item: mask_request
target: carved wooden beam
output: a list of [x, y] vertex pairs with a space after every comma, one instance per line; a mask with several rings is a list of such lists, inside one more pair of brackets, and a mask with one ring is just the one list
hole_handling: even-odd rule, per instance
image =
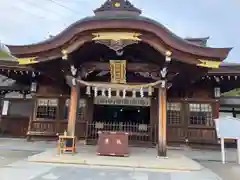
[[[154, 64], [140, 63], [128, 63], [127, 66], [127, 71], [138, 72], [146, 72], [159, 71], [160, 69], [160, 67], [159, 66]], [[87, 62], [81, 65], [87, 69], [90, 69], [108, 71], [110, 70], [110, 66], [109, 63], [101, 62]]]
[[[157, 80], [161, 78], [160, 72], [136, 72], [136, 74], [138, 74], [143, 77], [147, 78], [151, 78], [152, 79]], [[180, 73], [178, 73], [171, 72], [167, 74], [167, 80], [171, 81], [172, 79], [173, 81], [173, 77], [174, 78]]]

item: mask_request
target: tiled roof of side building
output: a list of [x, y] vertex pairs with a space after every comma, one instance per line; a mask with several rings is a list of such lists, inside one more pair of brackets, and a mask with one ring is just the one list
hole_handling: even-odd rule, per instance
[[209, 72], [207, 73], [214, 75], [223, 75], [234, 74], [238, 75], [239, 74], [240, 76], [240, 63], [235, 63], [225, 62], [221, 64], [219, 68], [209, 70]]
[[240, 62], [238, 63], [222, 62], [224, 63], [220, 63], [222, 64], [219, 66], [224, 67], [229, 67], [236, 66], [240, 66]]

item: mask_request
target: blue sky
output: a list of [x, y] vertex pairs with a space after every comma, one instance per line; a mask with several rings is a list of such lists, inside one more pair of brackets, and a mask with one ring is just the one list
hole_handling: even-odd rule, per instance
[[[227, 61], [232, 62], [240, 62], [240, 33], [240, 0], [153, 0], [130, 0], [137, 7], [143, 10], [143, 15], [155, 19], [164, 25], [180, 37], [203, 37], [210, 36], [209, 45], [213, 47], [234, 47]], [[1, 0], [0, 7], [1, 16], [0, 17], [0, 40], [7, 44], [30, 44], [47, 39], [50, 34], [55, 35], [74, 22], [84, 17], [93, 15], [92, 10], [100, 6], [105, 0]]]

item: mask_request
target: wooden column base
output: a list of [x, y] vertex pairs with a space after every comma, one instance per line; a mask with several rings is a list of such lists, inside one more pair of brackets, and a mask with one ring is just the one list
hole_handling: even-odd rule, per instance
[[165, 143], [161, 141], [163, 140], [159, 140], [158, 142], [157, 153], [159, 157], [166, 157], [167, 155], [167, 150], [166, 145], [163, 144]]

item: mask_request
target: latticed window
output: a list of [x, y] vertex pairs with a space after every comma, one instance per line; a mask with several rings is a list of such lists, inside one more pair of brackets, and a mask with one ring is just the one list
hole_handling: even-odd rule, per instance
[[213, 119], [212, 108], [211, 104], [189, 104], [189, 108], [190, 114], [189, 124], [194, 125], [202, 125], [213, 126]]
[[181, 103], [167, 103], [167, 121], [169, 125], [181, 124]]
[[42, 99], [42, 98], [37, 100], [37, 109], [36, 118], [39, 119], [56, 119], [57, 113], [58, 100], [56, 99]]
[[[86, 100], [84, 99], [80, 99], [79, 102], [79, 108], [77, 114], [77, 120], [78, 120], [84, 121], [85, 120], [85, 116], [86, 112], [85, 113], [86, 109]], [[65, 103], [64, 114], [64, 119], [67, 119], [68, 117], [68, 110], [69, 112], [68, 108], [70, 104], [70, 99], [67, 99]]]

